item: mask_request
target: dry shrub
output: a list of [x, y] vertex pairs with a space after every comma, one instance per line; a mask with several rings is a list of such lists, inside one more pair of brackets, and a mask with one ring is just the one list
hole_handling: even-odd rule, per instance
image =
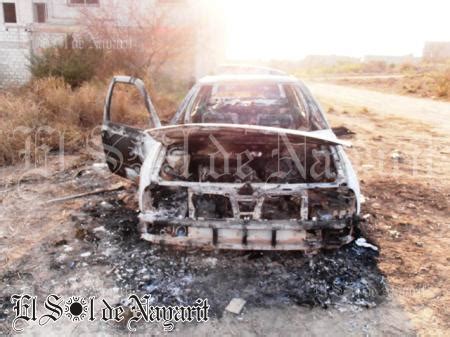
[[106, 90], [106, 84], [102, 83], [88, 82], [84, 84], [79, 88], [72, 90], [62, 79], [56, 78], [46, 78], [41, 80], [33, 81], [29, 86], [29, 91], [28, 95], [35, 101], [39, 102], [42, 106], [45, 112], [45, 123], [52, 124], [59, 123], [63, 125], [73, 125], [82, 128], [90, 128], [98, 124], [101, 120], [103, 106], [104, 94]]
[[436, 82], [436, 93], [438, 97], [450, 97], [450, 68], [448, 68], [444, 70], [444, 71], [436, 73], [434, 76], [434, 78]]
[[[19, 161], [37, 159], [39, 151], [57, 151], [62, 149], [61, 139], [63, 139], [64, 151], [79, 151], [86, 143], [87, 137], [95, 127], [101, 125], [104, 100], [109, 80], [113, 75], [122, 74], [134, 76], [143, 76], [154, 104], [163, 121], [169, 121], [180, 101], [187, 91], [186, 83], [174, 84], [173, 77], [168, 81], [160, 81], [164, 68], [174, 64], [189, 63], [189, 56], [195, 51], [192, 47], [194, 38], [193, 27], [187, 26], [171, 25], [166, 13], [141, 12], [133, 9], [133, 1], [130, 1], [130, 13], [140, 13], [132, 16], [133, 24], [125, 27], [116, 18], [122, 18], [121, 7], [95, 11], [87, 11], [83, 16], [85, 31], [75, 37], [69, 36], [65, 44], [42, 50], [42, 54], [31, 59], [31, 68], [34, 78], [29, 84], [23, 87], [0, 93], [0, 165], [12, 164]], [[136, 94], [130, 94], [133, 87], [123, 90], [116, 90], [113, 105], [113, 114], [117, 117], [116, 121], [135, 126], [147, 127], [149, 118], [147, 111], [143, 107], [142, 98]], [[160, 84], [156, 87], [151, 83], [166, 83], [171, 83], [167, 86]]]
[[158, 112], [160, 118], [162, 122], [164, 122], [168, 123], [172, 117], [178, 106], [178, 102], [176, 98], [173, 94], [167, 94], [165, 95], [159, 95], [155, 96], [154, 103], [155, 106]]
[[24, 159], [24, 157], [31, 159], [36, 158], [39, 151], [58, 151], [63, 143], [64, 151], [74, 151], [79, 149], [85, 141], [85, 137], [93, 127], [101, 123], [103, 93], [105, 85], [97, 85], [90, 83], [86, 83], [76, 90], [72, 90], [62, 79], [54, 78], [45, 78], [32, 81], [29, 85], [20, 89], [0, 94], [0, 165], [11, 164]]
[[418, 72], [419, 68], [417, 65], [407, 62], [405, 62], [399, 65], [399, 72], [403, 74], [415, 74]]
[[[16, 155], [20, 155], [19, 151], [24, 147], [23, 145], [19, 147], [17, 143], [18, 142], [24, 143], [24, 137], [21, 131], [22, 130], [16, 127], [21, 125], [21, 113], [25, 107], [30, 115], [39, 115], [39, 106], [32, 101], [23, 97], [19, 98], [10, 93], [0, 93], [0, 165], [12, 162], [15, 158]], [[15, 138], [17, 142], [13, 142], [11, 138]]]
[[[31, 81], [27, 86], [0, 93], [0, 166], [26, 160], [38, 160], [39, 154], [46, 151], [60, 151], [63, 139], [64, 151], [69, 153], [78, 151], [84, 147], [94, 128], [100, 126], [102, 122], [104, 101], [108, 85], [107, 81], [94, 81], [86, 82], [74, 90], [60, 78], [50, 77]], [[135, 88], [129, 85], [117, 85], [113, 96], [112, 117], [116, 121], [125, 124], [144, 128], [148, 126], [149, 116], [144, 106], [142, 98]], [[169, 121], [178, 106], [180, 98], [184, 96], [187, 89], [186, 85], [179, 85], [177, 90], [160, 88], [156, 89], [151, 85], [146, 85], [158, 113], [162, 121]]]
[[434, 69], [428, 70], [414, 76], [408, 76], [402, 79], [402, 88], [404, 92], [409, 93], [418, 94], [423, 97], [436, 97], [444, 99], [450, 99], [450, 67], [435, 66]]
[[142, 128], [148, 127], [149, 115], [145, 107], [143, 99], [137, 89], [133, 86], [119, 83], [115, 87], [111, 107], [111, 120], [120, 123], [135, 127]]
[[103, 62], [104, 54], [103, 50], [96, 48], [91, 39], [85, 38], [75, 41], [72, 35], [68, 35], [63, 44], [57, 45], [43, 49], [40, 53], [31, 55], [29, 68], [34, 78], [60, 77], [73, 87], [77, 87], [94, 77], [96, 69], [100, 67]]
[[[111, 108], [111, 118], [113, 121], [141, 128], [148, 128], [150, 116], [145, 107], [144, 102], [140, 94], [134, 86], [122, 84], [118, 83], [115, 87]], [[147, 90], [160, 119], [163, 122], [169, 122], [171, 118], [174, 114], [180, 102], [184, 97], [189, 89], [187, 84], [181, 81], [175, 81], [165, 82], [160, 76], [158, 79], [158, 86], [155, 86], [154, 82], [148, 75], [142, 78], [146, 86]]]

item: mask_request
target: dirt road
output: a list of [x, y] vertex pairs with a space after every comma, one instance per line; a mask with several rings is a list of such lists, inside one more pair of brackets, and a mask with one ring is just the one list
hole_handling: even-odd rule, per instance
[[428, 123], [439, 130], [450, 134], [450, 103], [446, 102], [435, 101], [430, 99], [409, 97], [400, 95], [383, 93], [375, 91], [325, 83], [308, 82], [307, 84], [313, 94], [321, 100], [332, 104], [348, 106], [365, 107], [371, 111], [383, 116], [397, 116], [414, 120]]

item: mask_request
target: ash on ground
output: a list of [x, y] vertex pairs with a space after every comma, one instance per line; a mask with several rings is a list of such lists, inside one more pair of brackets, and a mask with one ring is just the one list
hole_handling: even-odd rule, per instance
[[87, 203], [80, 214], [74, 217], [78, 231], [84, 239], [96, 243], [96, 249], [89, 258], [92, 264], [109, 264], [118, 287], [124, 292], [142, 295], [150, 293], [155, 304], [176, 305], [191, 305], [199, 298], [207, 298], [211, 306], [210, 314], [220, 317], [224, 309], [232, 298], [238, 297], [247, 300], [246, 308], [253, 306], [274, 306], [290, 304], [326, 307], [330, 306], [351, 305], [362, 307], [374, 307], [385, 298], [387, 292], [385, 278], [377, 266], [377, 251], [352, 244], [335, 251], [322, 252], [316, 255], [308, 256], [300, 252], [261, 252], [182, 250], [154, 245], [140, 239], [137, 229], [137, 212], [125, 206], [121, 200], [111, 199], [101, 202]]

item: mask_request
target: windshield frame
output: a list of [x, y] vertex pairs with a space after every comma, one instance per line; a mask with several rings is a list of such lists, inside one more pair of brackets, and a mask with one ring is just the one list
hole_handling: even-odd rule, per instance
[[[299, 82], [290, 82], [288, 83], [276, 81], [268, 81], [272, 84], [281, 86], [286, 91], [284, 86], [291, 87], [294, 91], [296, 97], [298, 106], [302, 112], [306, 114], [307, 126], [300, 128], [297, 130], [312, 131], [322, 130], [329, 128], [328, 123], [319, 106], [315, 102], [314, 97], [305, 97], [311, 94], [308, 90], [304, 91], [304, 86]], [[180, 115], [179, 123], [186, 124], [204, 124], [197, 122], [192, 122], [192, 115], [193, 109], [198, 100], [203, 90], [212, 90], [215, 85], [220, 85], [220, 81], [215, 83], [197, 83], [191, 90], [191, 94], [188, 101], [184, 102], [182, 112]], [[236, 81], [236, 84], [243, 83], [243, 81]], [[260, 82], [259, 81], [255, 81], [255, 85]], [[250, 83], [252, 81], [244, 81]], [[312, 103], [315, 107], [311, 107]], [[263, 83], [266, 81], [260, 81]]]

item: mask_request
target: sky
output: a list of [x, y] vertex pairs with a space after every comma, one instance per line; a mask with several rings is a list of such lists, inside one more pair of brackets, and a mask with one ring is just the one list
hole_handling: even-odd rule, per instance
[[413, 54], [421, 57], [424, 41], [450, 41], [450, 0], [316, 0], [219, 0], [224, 8], [227, 28], [227, 56], [232, 59], [299, 59], [311, 54], [332, 55], [345, 55], [359, 57], [366, 55], [400, 55]]

